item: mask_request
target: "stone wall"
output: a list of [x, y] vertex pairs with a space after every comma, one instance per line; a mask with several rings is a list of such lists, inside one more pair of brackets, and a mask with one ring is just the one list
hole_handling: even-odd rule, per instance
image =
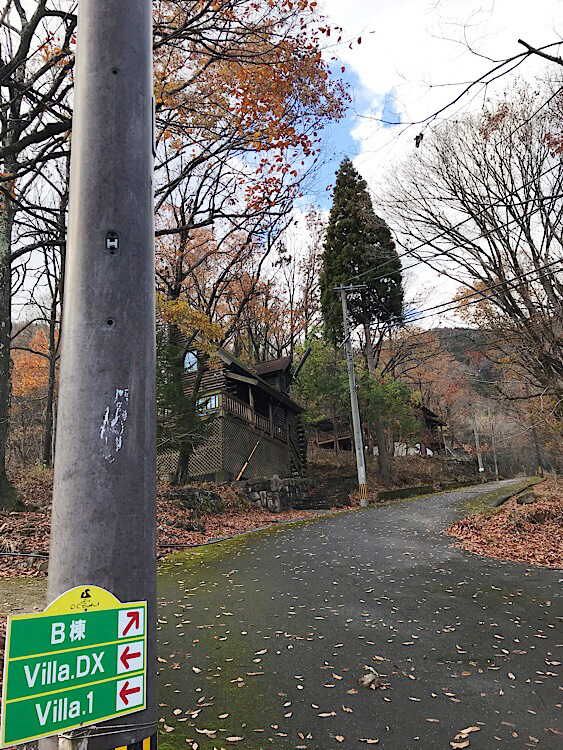
[[314, 480], [307, 478], [292, 478], [280, 479], [276, 474], [272, 478], [258, 477], [236, 482], [233, 486], [240, 490], [259, 508], [266, 509], [272, 512], [280, 512], [299, 504], [306, 500], [314, 484]]

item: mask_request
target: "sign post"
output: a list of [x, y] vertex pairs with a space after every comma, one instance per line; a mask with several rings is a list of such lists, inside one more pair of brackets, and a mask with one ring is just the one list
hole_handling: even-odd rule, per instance
[[[142, 744], [156, 747], [156, 445], [154, 219], [153, 180], [153, 61], [151, 0], [79, 0], [70, 178], [69, 222], [65, 273], [60, 376], [47, 601], [87, 582], [105, 589], [123, 602], [146, 602], [145, 634], [146, 683], [140, 692], [140, 672], [128, 680], [114, 669], [106, 686], [74, 688], [81, 711], [89, 710], [88, 695], [105, 707], [99, 711], [115, 718], [39, 741], [40, 750], [57, 750], [68, 745], [98, 750]], [[45, 713], [49, 698], [40, 710], [56, 735], [71, 702], [51, 704], [50, 713]], [[138, 710], [124, 720], [121, 714], [142, 696]], [[120, 638], [115, 634], [107, 639], [106, 660]], [[47, 648], [44, 660], [65, 664]], [[139, 651], [130, 640], [128, 656]], [[90, 658], [90, 669], [94, 667], [92, 651], [80, 655]], [[32, 680], [36, 665], [28, 663]]]
[[37, 739], [146, 709], [146, 602], [122, 603], [109, 592], [94, 586], [83, 586], [67, 591], [40, 614], [13, 616], [8, 619], [1, 722], [1, 747]]

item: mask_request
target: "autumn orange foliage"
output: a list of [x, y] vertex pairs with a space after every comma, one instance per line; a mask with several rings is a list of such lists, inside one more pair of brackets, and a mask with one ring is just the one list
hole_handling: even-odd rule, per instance
[[12, 353], [12, 391], [14, 396], [21, 397], [28, 396], [39, 389], [47, 386], [49, 365], [48, 354], [49, 349], [47, 332], [40, 328], [35, 331], [30, 341], [28, 349], [22, 350], [15, 349]]

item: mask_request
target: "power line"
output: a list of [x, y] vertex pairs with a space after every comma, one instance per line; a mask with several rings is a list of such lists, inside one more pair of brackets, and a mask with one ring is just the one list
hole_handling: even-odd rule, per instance
[[[431, 317], [437, 314], [442, 314], [488, 300], [489, 298], [483, 296], [483, 293], [505, 285], [511, 285], [520, 283], [521, 279], [525, 276], [530, 274], [525, 274], [517, 278], [486, 287], [479, 291], [460, 298], [461, 300], [481, 294], [481, 298], [462, 304], [458, 304], [458, 301], [451, 303], [445, 303], [419, 311], [424, 313], [445, 305], [452, 305], [446, 309], [430, 315], [425, 315], [408, 320], [407, 322], [417, 322], [426, 318]], [[563, 263], [563, 259], [560, 259], [537, 269], [531, 273], [536, 273], [548, 267], [558, 263]], [[535, 282], [549, 275], [554, 272], [552, 270], [545, 274], [540, 274], [537, 279], [533, 279]]]
[[[484, 293], [503, 286], [517, 284], [527, 277], [533, 275], [537, 274], [546, 269], [558, 264], [563, 263], [563, 259], [559, 259], [549, 263], [513, 278], [490, 285], [458, 298], [458, 300], [445, 302], [425, 308], [412, 314], [411, 318], [406, 321], [421, 319], [413, 316], [429, 312], [433, 310], [437, 310], [442, 307], [449, 307], [453, 305], [454, 308], [467, 306], [458, 304], [459, 302], [479, 295], [481, 299], [475, 300], [475, 303], [488, 300]], [[542, 276], [537, 278], [544, 278]]]
[[[528, 186], [535, 183], [539, 179], [557, 169], [561, 169], [561, 165], [558, 163], [543, 172], [528, 182], [521, 185], [514, 191], [507, 193], [501, 198], [494, 202], [475, 214], [464, 219], [438, 234], [411, 248], [406, 249], [404, 253], [398, 253], [394, 258], [390, 258], [382, 263], [372, 268], [354, 276], [350, 277], [347, 283], [352, 283], [383, 267], [394, 260], [410, 256], [415, 252], [444, 237], [454, 230], [482, 215], [491, 209], [505, 203], [507, 198], [518, 195], [519, 191]], [[493, 232], [501, 228], [505, 228], [519, 219], [514, 219], [509, 222], [479, 235], [471, 240], [474, 242], [488, 236]], [[427, 260], [418, 259], [418, 262], [401, 270], [405, 271], [423, 263], [427, 263]], [[561, 194], [556, 196], [547, 196], [539, 200], [552, 200], [563, 197]], [[432, 255], [432, 259], [451, 252], [449, 249]], [[529, 216], [541, 209], [539, 205], [533, 210], [523, 215]], [[376, 281], [388, 275], [387, 273], [370, 280], [371, 281]], [[523, 205], [529, 201], [523, 201], [518, 205]]]
[[[471, 241], [474, 242], [488, 237], [501, 229], [505, 229], [527, 217], [529, 217], [541, 209], [539, 206], [520, 217], [512, 219], [505, 223], [491, 229], [472, 239]], [[401, 269], [403, 273], [422, 264], [429, 264], [437, 258], [445, 255], [449, 259], [459, 262], [458, 258], [451, 256], [452, 250], [448, 249], [434, 254], [428, 259], [421, 258], [414, 263]], [[551, 200], [563, 197], [563, 194], [546, 198], [542, 200]], [[385, 277], [387, 273], [375, 278], [374, 281]], [[518, 205], [523, 205], [525, 201], [520, 204]], [[450, 229], [455, 229], [455, 226]], [[410, 254], [405, 252], [405, 255]]]

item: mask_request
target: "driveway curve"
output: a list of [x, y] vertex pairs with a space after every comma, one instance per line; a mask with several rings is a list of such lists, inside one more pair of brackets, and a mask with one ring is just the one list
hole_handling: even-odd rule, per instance
[[440, 532], [463, 513], [463, 504], [496, 486], [491, 484], [428, 496], [418, 500], [326, 517], [311, 523], [283, 526], [172, 557], [161, 566], [159, 636], [161, 747], [325, 750], [374, 746], [391, 750], [470, 748], [484, 750], [535, 748], [550, 750], [562, 747], [560, 666], [563, 637], [560, 594], [563, 572], [481, 558], [453, 548], [452, 539]]

